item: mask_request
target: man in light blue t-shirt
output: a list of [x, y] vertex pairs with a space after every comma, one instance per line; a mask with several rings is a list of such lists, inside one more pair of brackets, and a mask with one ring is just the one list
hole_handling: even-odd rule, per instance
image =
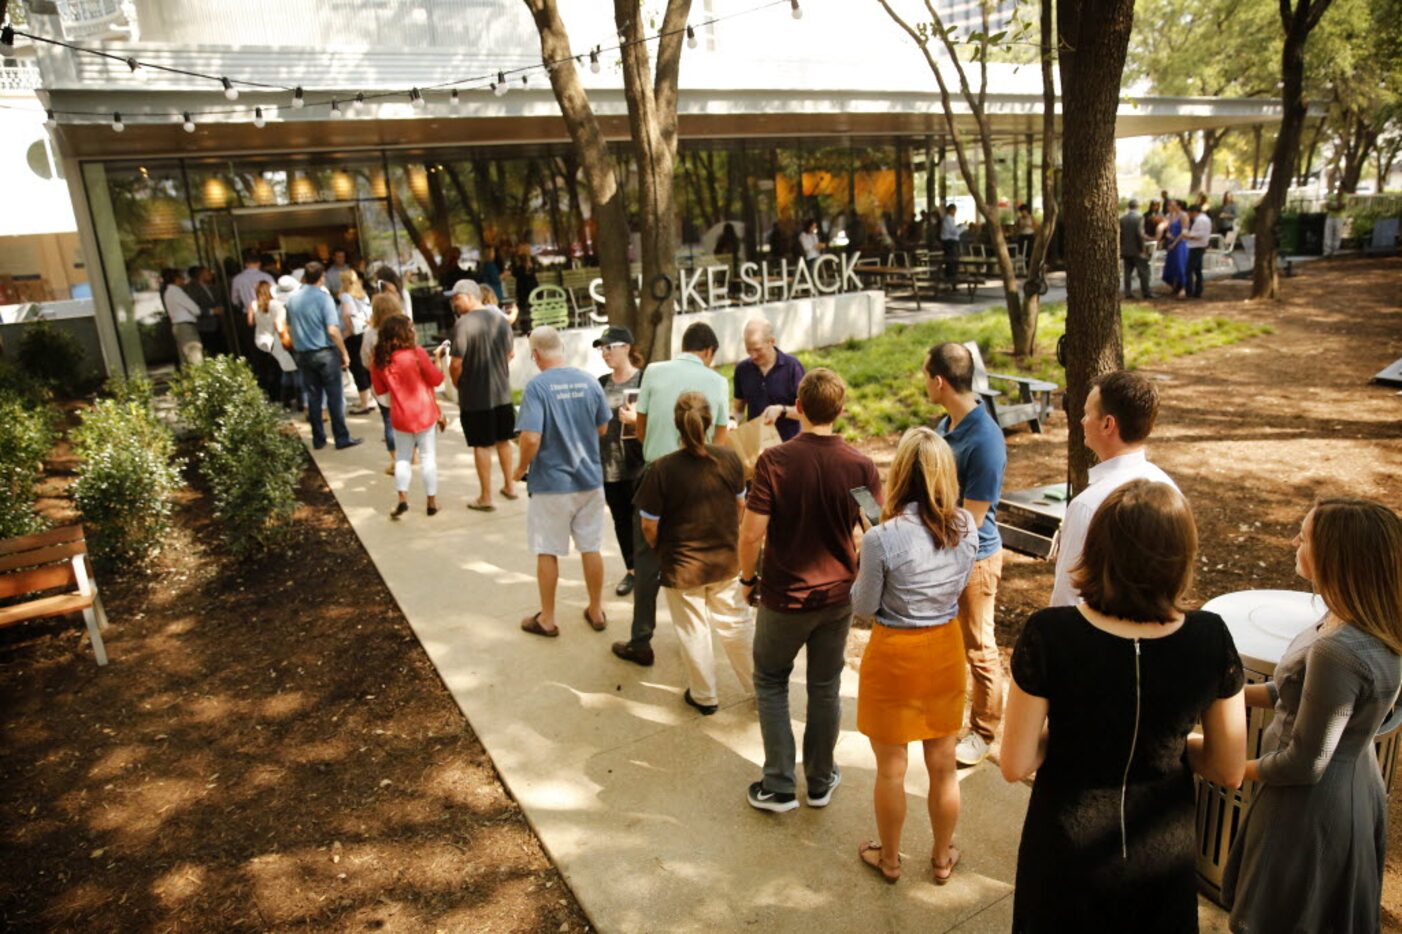
[[527, 532], [531, 550], [536, 554], [541, 610], [521, 621], [523, 631], [552, 638], [560, 633], [555, 621], [555, 597], [559, 572], [559, 557], [569, 555], [571, 536], [581, 555], [589, 603], [583, 617], [595, 631], [602, 631], [608, 623], [602, 607], [604, 567], [601, 551], [604, 534], [605, 501], [599, 439], [606, 432], [613, 415], [599, 381], [585, 371], [564, 365], [564, 345], [556, 329], [542, 325], [530, 333], [531, 358], [541, 372], [526, 385], [516, 426], [520, 431], [520, 462], [514, 476], [517, 481], [528, 478]]

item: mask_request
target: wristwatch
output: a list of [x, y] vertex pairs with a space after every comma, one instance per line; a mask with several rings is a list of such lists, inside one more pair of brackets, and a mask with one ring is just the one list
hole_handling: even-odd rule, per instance
[[755, 575], [749, 578], [745, 578], [743, 577], [739, 578], [739, 582], [742, 586], [749, 587], [755, 586], [760, 580], [760, 576], [757, 572]]

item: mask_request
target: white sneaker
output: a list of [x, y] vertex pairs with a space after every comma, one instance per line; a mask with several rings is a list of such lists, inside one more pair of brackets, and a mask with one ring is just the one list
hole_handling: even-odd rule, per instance
[[956, 748], [956, 762], [962, 766], [974, 766], [986, 759], [989, 753], [989, 745], [978, 733], [970, 732], [958, 741]]

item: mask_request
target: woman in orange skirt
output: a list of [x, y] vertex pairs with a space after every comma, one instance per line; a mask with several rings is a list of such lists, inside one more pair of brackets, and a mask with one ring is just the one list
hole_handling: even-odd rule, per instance
[[877, 762], [875, 805], [879, 842], [862, 843], [858, 856], [892, 884], [901, 877], [900, 839], [906, 811], [905, 780], [908, 744], [920, 740], [930, 778], [929, 810], [934, 840], [931, 862], [935, 884], [946, 884], [960, 855], [952, 843], [960, 805], [954, 750], [963, 720], [967, 670], [961, 633], [955, 621], [959, 597], [972, 571], [977, 547], [977, 528], [970, 514], [959, 506], [955, 461], [947, 444], [931, 428], [919, 427], [905, 433], [892, 463], [881, 524], [864, 532], [859, 571], [852, 593], [853, 614], [873, 620], [872, 633], [860, 667], [857, 728], [870, 739]]

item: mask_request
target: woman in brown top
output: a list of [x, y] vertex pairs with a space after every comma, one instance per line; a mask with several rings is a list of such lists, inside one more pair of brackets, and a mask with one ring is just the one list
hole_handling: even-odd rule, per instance
[[683, 700], [706, 716], [715, 713], [719, 704], [711, 630], [716, 631], [745, 694], [753, 693], [753, 622], [739, 585], [738, 541], [740, 516], [744, 509], [744, 469], [738, 456], [731, 449], [705, 443], [714, 418], [704, 394], [689, 391], [679, 396], [673, 413], [682, 448], [654, 462], [644, 476], [636, 497], [643, 535], [659, 555], [661, 582], [681, 646], [689, 684]]

